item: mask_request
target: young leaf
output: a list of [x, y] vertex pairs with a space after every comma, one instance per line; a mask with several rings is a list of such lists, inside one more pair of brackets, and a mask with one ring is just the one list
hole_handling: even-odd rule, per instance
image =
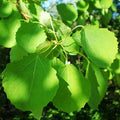
[[81, 31], [76, 31], [78, 32], [75, 32], [72, 36], [73, 39], [76, 43], [77, 44], [80, 46], [81, 46]]
[[77, 19], [78, 15], [77, 11], [73, 5], [71, 4], [62, 4], [64, 3], [57, 5], [57, 8], [58, 12], [63, 20], [68, 21], [75, 21]]
[[96, 109], [100, 103], [104, 96], [108, 86], [108, 81], [104, 79], [104, 78], [100, 70], [100, 69], [95, 66], [91, 64], [90, 63], [89, 69], [87, 75], [88, 80], [90, 81], [91, 87], [91, 95], [89, 100], [88, 103], [91, 108]]
[[96, 26], [90, 25], [88, 25], [84, 27], [81, 32], [81, 42], [84, 49], [84, 50], [91, 61], [97, 65], [97, 66], [102, 67], [106, 67], [110, 66], [113, 61], [114, 60], [116, 55], [118, 51], [118, 43], [116, 38], [113, 33], [104, 28], [100, 28], [100, 29]]
[[53, 25], [54, 27], [58, 38], [60, 39], [64, 38], [70, 34], [71, 30], [71, 28], [67, 26], [60, 20], [53, 20]]
[[10, 53], [10, 60], [11, 62], [20, 60], [25, 56], [27, 56], [27, 52], [24, 51], [24, 49], [17, 45], [16, 45], [12, 47]]
[[1, 45], [8, 48], [13, 47], [16, 43], [15, 35], [17, 31], [20, 26], [20, 18], [21, 18], [19, 13], [15, 11], [14, 10], [10, 18], [6, 19], [4, 19], [0, 20], [0, 45]]
[[62, 42], [64, 43], [62, 43], [66, 52], [71, 55], [76, 55], [77, 53], [78, 51], [79, 53], [79, 47], [72, 38], [73, 37], [68, 37]]
[[23, 49], [29, 53], [33, 53], [36, 52], [37, 47], [46, 40], [47, 37], [42, 27], [41, 28], [38, 24], [32, 23], [22, 23], [21, 27], [19, 29], [16, 34], [16, 40], [19, 46], [20, 45], [22, 48], [25, 48]]
[[57, 73], [59, 80], [59, 88], [56, 95], [53, 100], [53, 104], [60, 110], [67, 112], [77, 111], [81, 109], [85, 104], [88, 100], [90, 95], [90, 86], [89, 81], [84, 78], [81, 72], [78, 71], [76, 67], [71, 64], [68, 64], [64, 67], [59, 68]]
[[11, 102], [14, 105], [18, 108], [22, 110], [35, 111], [39, 109], [43, 109], [44, 106], [48, 104], [48, 102], [52, 100], [55, 95], [58, 88], [58, 80], [56, 76], [56, 71], [51, 67], [50, 62], [50, 61], [40, 56], [36, 55], [33, 54], [23, 58], [21, 61], [15, 62], [8, 64], [2, 75], [3, 77], [3, 86], [8, 98]]

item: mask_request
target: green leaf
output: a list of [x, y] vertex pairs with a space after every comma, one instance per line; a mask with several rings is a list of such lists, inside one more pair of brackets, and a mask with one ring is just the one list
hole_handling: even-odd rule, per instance
[[44, 11], [41, 11], [39, 20], [41, 24], [49, 26], [50, 24], [50, 17], [51, 17], [49, 13]]
[[45, 41], [38, 46], [36, 52], [37, 50], [40, 54], [45, 52], [49, 50], [51, 47], [51, 46], [55, 45], [51, 42], [46, 40], [47, 41]]
[[96, 8], [105, 9], [107, 9], [112, 5], [113, 1], [111, 0], [95, 0], [94, 4]]
[[39, 26], [39, 24], [31, 23], [22, 23], [21, 27], [19, 29], [16, 34], [16, 40], [19, 46], [20, 45], [22, 48], [25, 48], [23, 49], [29, 53], [33, 53], [36, 52], [37, 47], [46, 40], [47, 37], [42, 27]]
[[10, 18], [6, 19], [4, 19], [0, 20], [0, 45], [1, 45], [8, 48], [13, 47], [16, 43], [15, 35], [17, 31], [20, 26], [20, 18], [21, 18], [19, 13], [15, 11], [14, 10]]
[[91, 88], [91, 95], [89, 99], [88, 103], [91, 108], [96, 109], [100, 103], [104, 96], [108, 86], [108, 81], [104, 79], [104, 78], [99, 68], [91, 64], [90, 63], [89, 69], [87, 75], [89, 82], [90, 80]]
[[117, 8], [115, 4], [113, 2], [111, 8], [114, 12], [117, 12]]
[[57, 36], [60, 40], [63, 38], [64, 38], [70, 34], [71, 30], [71, 28], [67, 26], [60, 20], [53, 20], [53, 25], [55, 29]]
[[104, 25], [108, 25], [112, 17], [112, 12], [111, 11], [107, 9], [108, 10], [103, 10], [102, 16], [102, 20], [104, 24]]
[[64, 3], [57, 5], [57, 8], [58, 12], [63, 20], [68, 21], [75, 21], [77, 19], [78, 15], [77, 11], [73, 5], [71, 4], [62, 4]]
[[83, 25], [85, 25], [86, 20], [84, 16], [85, 15], [80, 15], [78, 19], [78, 24]]
[[44, 56], [50, 59], [54, 57], [58, 57], [61, 51], [61, 47], [59, 46], [57, 46], [52, 42], [46, 40], [46, 41], [39, 45], [37, 49], [37, 51], [38, 51], [40, 55]]
[[57, 58], [55, 57], [51, 60], [51, 64], [54, 69], [58, 72], [61, 67], [65, 67], [65, 64]]
[[83, 48], [90, 60], [98, 66], [103, 68], [106, 67], [110, 66], [115, 58], [116, 55], [118, 51], [118, 43], [116, 38], [113, 33], [104, 28], [99, 28], [96, 26], [90, 25], [88, 25], [84, 27], [81, 32], [81, 40]]
[[19, 7], [20, 9], [26, 16], [31, 18], [32, 17], [30, 12], [28, 8], [29, 3], [25, 2], [24, 2], [21, 0], [19, 2]]
[[32, 111], [32, 112], [34, 116], [34, 118], [39, 119], [37, 120], [41, 120], [40, 119], [42, 116], [42, 111], [44, 110], [40, 109], [37, 109], [39, 110]]
[[76, 55], [77, 53], [78, 51], [79, 53], [79, 47], [72, 38], [73, 37], [67, 37], [63, 42], [62, 44], [64, 48], [67, 53], [68, 54], [72, 55]]
[[2, 6], [3, 0], [1, 0], [0, 3], [0, 8]]
[[92, 15], [90, 15], [90, 20], [93, 26], [94, 25], [95, 25], [99, 27], [100, 25], [100, 21], [97, 19]]
[[84, 78], [81, 72], [78, 71], [76, 67], [71, 64], [68, 64], [64, 67], [59, 68], [57, 75], [58, 75], [59, 81], [59, 88], [56, 95], [53, 100], [53, 104], [60, 110], [67, 112], [78, 111], [83, 107], [84, 107], [84, 106], [88, 100], [90, 95], [90, 90], [89, 81]]
[[115, 60], [114, 61], [111, 65], [110, 69], [112, 72], [116, 74], [120, 74], [120, 53], [118, 53]]
[[81, 31], [76, 31], [72, 36], [73, 39], [76, 43], [77, 44], [80, 46], [81, 46]]
[[42, 12], [42, 8], [40, 7], [41, 6], [33, 3], [30, 3], [28, 7], [28, 8], [30, 12], [31, 16], [35, 17], [38, 21], [39, 20], [41, 12]]
[[20, 60], [25, 56], [27, 56], [27, 54], [24, 50], [24, 49], [17, 45], [16, 45], [12, 47], [10, 53], [10, 60], [11, 62]]
[[31, 56], [24, 57], [21, 61], [15, 62], [8, 64], [2, 75], [3, 77], [3, 84], [4, 90], [6, 93], [9, 100], [10, 98], [11, 103], [16, 106], [16, 108], [27, 111], [35, 111], [39, 109], [41, 109], [42, 110], [44, 106], [48, 104], [48, 102], [52, 100], [55, 95], [58, 88], [58, 80], [56, 76], [56, 71], [52, 68], [50, 64], [51, 64], [49, 60], [37, 55], [29, 55]]
[[3, 0], [1, 5], [0, 6], [0, 16], [1, 18], [5, 18], [9, 16], [12, 12], [12, 4], [6, 0]]
[[79, 11], [85, 12], [89, 7], [89, 3], [87, 1], [83, 0], [79, 0], [76, 4], [77, 7]]

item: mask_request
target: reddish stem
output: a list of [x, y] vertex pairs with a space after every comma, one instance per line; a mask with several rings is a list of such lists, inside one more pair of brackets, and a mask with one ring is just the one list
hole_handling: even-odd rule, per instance
[[19, 7], [18, 0], [15, 0], [15, 4], [20, 14], [28, 21], [29, 19], [28, 18]]

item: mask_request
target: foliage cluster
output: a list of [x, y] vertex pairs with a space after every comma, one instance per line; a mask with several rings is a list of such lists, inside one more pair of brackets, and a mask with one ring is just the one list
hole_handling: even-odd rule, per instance
[[106, 28], [100, 28], [103, 27], [107, 27], [111, 19], [112, 15], [112, 11], [117, 11], [112, 0], [80, 0], [76, 3], [76, 7], [72, 4], [61, 4], [57, 5], [57, 9], [61, 19], [56, 19], [52, 17], [46, 12], [37, 4], [42, 0], [10, 0], [12, 1], [2, 0], [0, 6], [0, 45], [7, 48], [11, 48], [10, 53], [10, 63], [6, 67], [2, 74], [3, 81], [2, 84], [6, 93], [8, 98], [15, 107], [21, 110], [26, 111], [31, 111], [38, 120], [41, 116], [43, 107], [47, 105], [51, 100], [56, 108], [62, 111], [69, 113], [75, 111], [80, 111], [84, 107], [86, 103], [93, 109], [97, 108], [103, 98], [108, 87], [108, 80], [115, 77], [119, 84], [120, 80], [119, 76], [120, 72], [120, 54], [118, 51], [118, 42], [115, 34]]

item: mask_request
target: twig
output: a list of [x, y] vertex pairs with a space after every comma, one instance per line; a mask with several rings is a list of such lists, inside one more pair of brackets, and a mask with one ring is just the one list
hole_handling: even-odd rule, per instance
[[20, 14], [28, 21], [29, 19], [28, 18], [19, 7], [18, 0], [15, 0], [15, 4]]
[[57, 34], [56, 36], [55, 30], [53, 24], [51, 17], [50, 16], [50, 21], [52, 29], [54, 33], [54, 37], [55, 37], [57, 43], [58, 43]]

